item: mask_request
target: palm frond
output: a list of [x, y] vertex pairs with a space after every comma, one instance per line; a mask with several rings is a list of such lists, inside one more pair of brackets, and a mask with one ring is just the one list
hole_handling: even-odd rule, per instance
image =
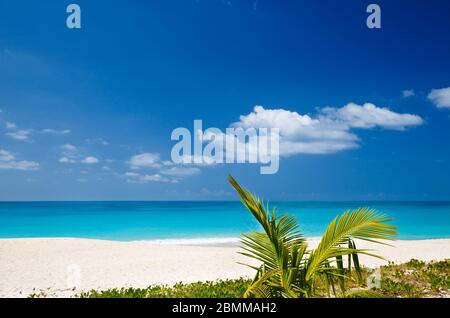
[[307, 278], [310, 278], [321, 264], [331, 257], [341, 256], [349, 254], [349, 249], [339, 247], [349, 240], [357, 239], [369, 241], [376, 243], [383, 244], [380, 240], [394, 240], [396, 233], [396, 228], [386, 223], [393, 220], [381, 214], [376, 211], [366, 208], [362, 208], [351, 211], [347, 211], [340, 217], [334, 219], [329, 225], [318, 246], [309, 259]]
[[348, 267], [347, 272], [351, 273], [352, 263], [361, 281], [361, 272], [358, 255], [363, 254], [381, 258], [379, 255], [372, 254], [370, 250], [357, 249], [354, 240], [358, 239], [383, 244], [385, 240], [391, 240], [395, 238], [396, 228], [388, 224], [391, 219], [371, 209], [363, 208], [345, 212], [342, 216], [336, 218], [330, 223], [319, 244], [315, 250], [309, 250], [296, 219], [290, 215], [286, 214], [278, 215], [275, 209], [271, 209], [259, 198], [240, 186], [233, 177], [229, 176], [228, 180], [240, 196], [242, 202], [262, 227], [263, 231], [245, 234], [241, 236], [242, 250], [241, 254], [259, 262], [261, 266], [247, 265], [256, 270], [256, 276], [246, 292], [244, 297], [313, 297], [321, 280], [329, 294], [331, 289], [336, 297], [335, 280], [339, 282], [342, 296], [346, 296], [346, 288], [345, 283], [346, 273], [343, 262], [343, 256], [348, 256]]

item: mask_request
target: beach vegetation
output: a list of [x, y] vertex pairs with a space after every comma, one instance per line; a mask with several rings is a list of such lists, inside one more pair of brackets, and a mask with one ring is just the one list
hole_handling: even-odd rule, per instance
[[162, 285], [139, 289], [140, 288], [130, 288], [112, 289], [104, 291], [92, 291], [80, 294], [79, 297], [84, 298], [241, 298], [251, 281], [247, 279], [238, 279], [236, 280], [221, 280], [213, 282], [199, 282], [188, 284], [182, 283], [178, 283], [173, 286]]
[[[345, 298], [403, 298], [450, 297], [450, 259], [441, 261], [427, 262], [413, 260], [404, 264], [389, 264], [380, 268], [381, 278], [381, 284], [379, 288], [369, 289], [366, 284], [367, 278], [374, 273], [374, 269], [361, 267], [362, 283], [358, 282], [355, 270], [350, 273], [346, 268], [345, 282], [347, 288]], [[179, 283], [172, 286], [151, 286], [147, 288], [125, 288], [100, 291], [94, 290], [77, 295], [77, 297], [90, 298], [242, 298], [253, 281], [248, 279], [238, 279], [234, 280], [224, 280], [213, 282]], [[315, 297], [330, 297], [323, 282], [318, 280]], [[30, 297], [51, 297], [48, 293], [31, 294]]]
[[391, 263], [388, 265], [381, 267], [382, 278], [380, 292], [387, 297], [407, 297], [411, 298], [424, 297], [450, 297], [450, 259], [439, 261], [426, 262], [414, 259], [404, 264], [398, 265]]
[[320, 297], [325, 289], [325, 295], [332, 297], [345, 297], [348, 289], [347, 279], [353, 278], [362, 285], [362, 273], [358, 255], [362, 254], [382, 258], [370, 251], [356, 248], [355, 240], [363, 240], [381, 244], [385, 244], [396, 237], [396, 228], [390, 224], [391, 219], [377, 211], [367, 208], [361, 208], [348, 211], [332, 220], [321, 239], [319, 245], [314, 249], [310, 249], [301, 231], [297, 220], [289, 214], [278, 214], [276, 209], [271, 209], [261, 199], [242, 187], [233, 177], [229, 175], [229, 181], [239, 195], [243, 204], [251, 213], [261, 226], [262, 230], [242, 235], [243, 255], [247, 256], [261, 265], [247, 265], [255, 269], [256, 275], [244, 294], [244, 297], [271, 298], [275, 297], [298, 298]]

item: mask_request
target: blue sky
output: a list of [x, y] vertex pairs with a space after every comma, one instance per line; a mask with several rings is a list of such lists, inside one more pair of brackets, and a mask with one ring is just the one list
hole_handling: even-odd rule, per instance
[[[377, 30], [366, 28], [368, 1], [303, 1], [247, 0], [75, 1], [82, 9], [82, 30], [70, 30], [65, 26], [67, 1], [45, 1], [2, 0], [0, 6], [0, 200], [230, 200], [236, 198], [225, 180], [229, 172], [248, 187], [269, 200], [450, 200], [450, 38], [450, 3], [446, 1], [376, 1], [382, 9], [382, 28]], [[172, 130], [177, 127], [192, 128], [194, 119], [203, 119], [204, 126], [225, 129], [234, 123], [243, 124], [250, 117], [255, 125], [268, 122], [282, 127], [291, 153], [282, 153], [279, 172], [274, 175], [260, 175], [258, 165], [207, 165], [162, 167], [170, 158]], [[313, 136], [305, 141], [305, 131]]]

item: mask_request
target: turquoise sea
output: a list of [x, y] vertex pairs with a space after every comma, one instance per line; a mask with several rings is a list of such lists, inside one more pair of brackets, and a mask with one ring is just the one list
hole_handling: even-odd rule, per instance
[[[70, 237], [103, 239], [125, 241], [141, 240], [221, 238], [238, 237], [240, 233], [257, 229], [259, 228], [240, 202], [0, 202], [0, 238]], [[399, 239], [417, 239], [450, 238], [450, 202], [271, 202], [271, 206], [277, 207], [280, 212], [288, 212], [297, 217], [306, 236], [311, 237], [321, 236], [327, 225], [334, 217], [348, 209], [367, 206], [385, 213], [395, 219], [393, 223], [399, 228]]]

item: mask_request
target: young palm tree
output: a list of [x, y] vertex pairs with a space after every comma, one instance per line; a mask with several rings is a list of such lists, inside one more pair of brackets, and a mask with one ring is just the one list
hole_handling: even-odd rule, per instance
[[366, 250], [357, 249], [353, 239], [358, 239], [383, 244], [380, 240], [394, 240], [396, 233], [396, 228], [386, 223], [391, 219], [371, 209], [363, 208], [345, 212], [342, 216], [335, 218], [329, 225], [316, 249], [310, 250], [300, 231], [298, 223], [292, 216], [285, 214], [279, 216], [258, 198], [242, 187], [233, 177], [229, 176], [229, 181], [240, 196], [243, 204], [252, 214], [263, 228], [263, 232], [255, 232], [242, 235], [243, 250], [242, 254], [258, 261], [261, 265], [257, 267], [248, 265], [257, 271], [255, 278], [243, 297], [257, 297], [261, 298], [278, 297], [284, 297], [307, 298], [317, 296], [316, 288], [319, 282], [326, 287], [328, 292], [332, 290], [335, 296], [339, 296], [334, 286], [335, 282], [339, 282], [341, 296], [345, 296], [345, 279], [346, 272], [343, 265], [343, 257], [348, 256], [348, 269], [351, 269], [353, 259], [353, 266], [358, 274], [360, 273], [358, 254], [363, 254], [379, 257], [370, 253]]

